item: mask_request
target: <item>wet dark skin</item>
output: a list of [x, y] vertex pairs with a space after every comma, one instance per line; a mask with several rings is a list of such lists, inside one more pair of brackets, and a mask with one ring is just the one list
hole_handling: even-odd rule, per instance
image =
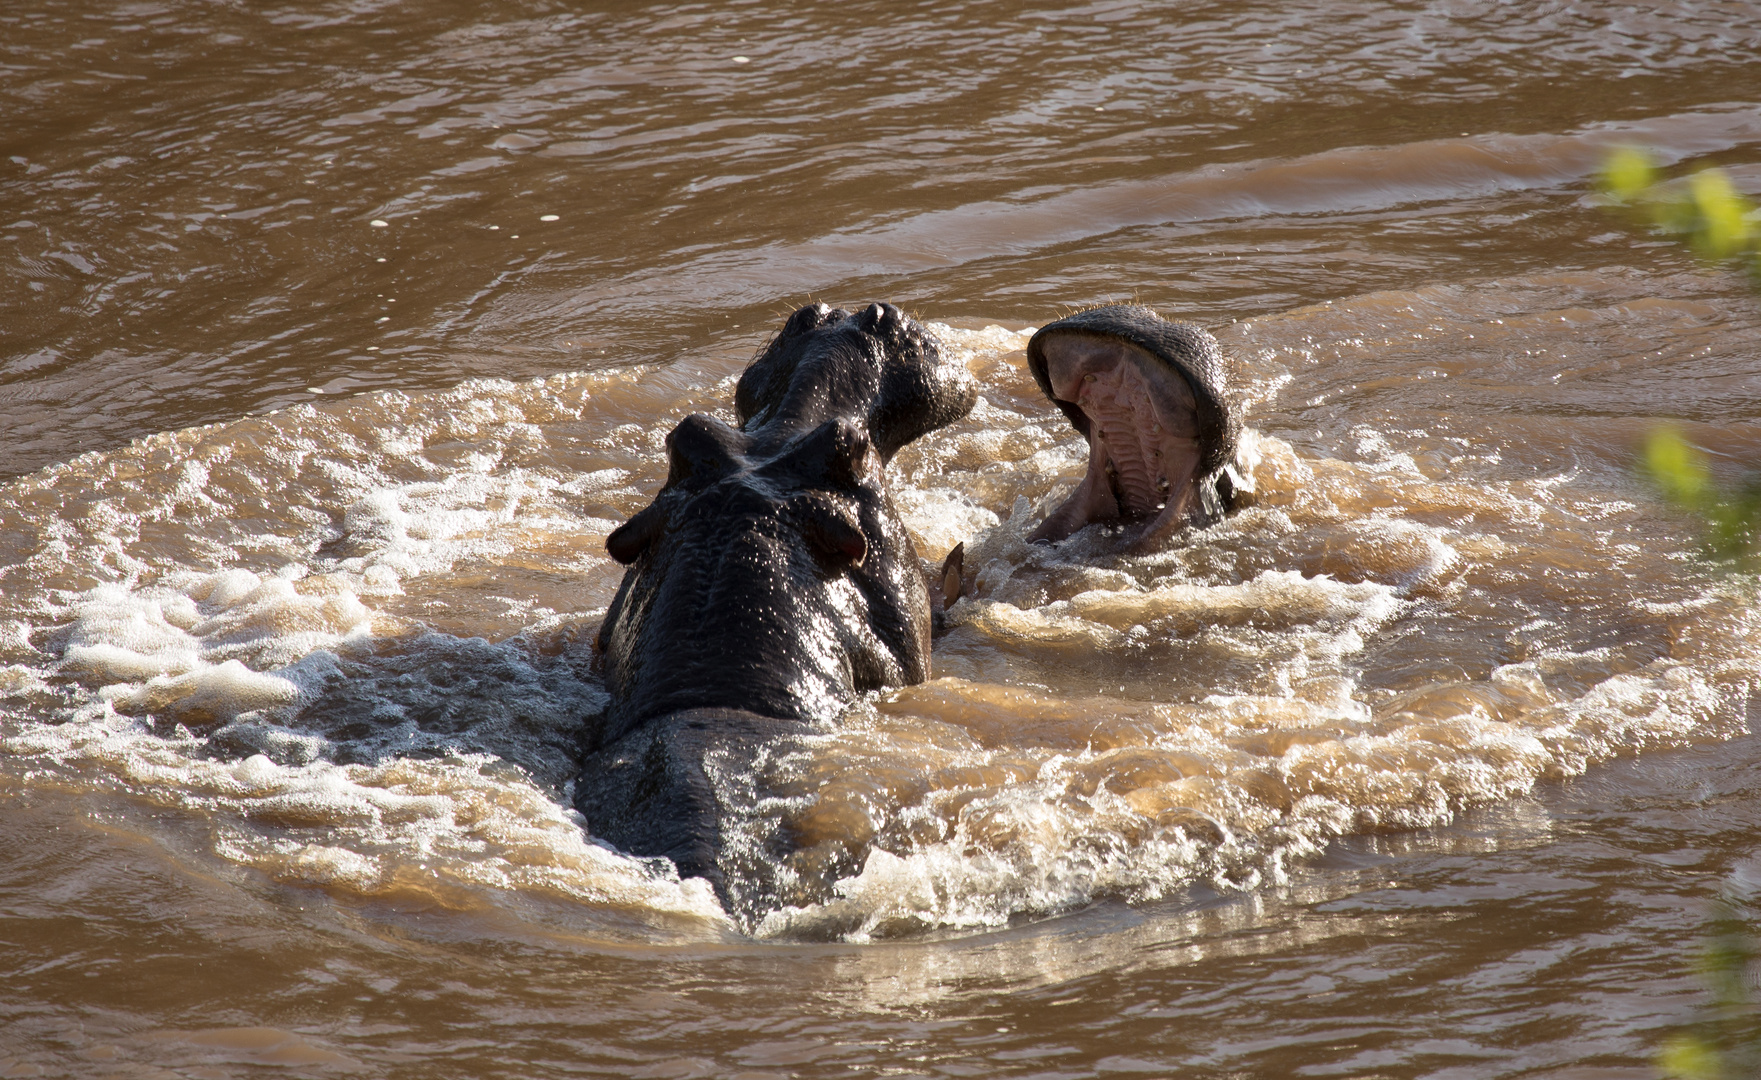
[[[729, 888], [756, 875], [730, 875], [723, 826], [727, 810], [705, 766], [706, 756], [749, 776], [757, 756], [842, 713], [860, 692], [921, 682], [928, 676], [933, 609], [960, 594], [959, 549], [934, 578], [938, 595], [933, 605], [919, 558], [885, 487], [886, 466], [901, 446], [967, 415], [976, 397], [965, 369], [942, 361], [933, 341], [895, 307], [875, 303], [855, 314], [817, 304], [799, 309], [741, 377], [734, 397], [738, 428], [695, 413], [668, 435], [669, 478], [652, 503], [607, 538], [608, 552], [629, 567], [595, 644], [612, 703], [590, 731], [576, 801], [594, 834], [632, 853], [670, 858], [683, 876], [706, 877], [730, 907]], [[1135, 306], [1116, 305], [1080, 313], [1044, 327], [1029, 343], [1029, 370], [1090, 444], [1090, 465], [1080, 487], [1039, 526], [1031, 539], [1054, 544], [1093, 524], [1117, 528], [1125, 552], [1149, 551], [1228, 504], [1222, 469], [1233, 456], [1236, 425], [1224, 402], [1222, 359], [1210, 334]], [[780, 861], [788, 856], [788, 837], [772, 837], [768, 850], [744, 857]]]
[[839, 715], [861, 691], [921, 682], [928, 674], [932, 608], [919, 557], [885, 490], [886, 464], [908, 442], [966, 416], [977, 390], [963, 366], [945, 362], [918, 325], [892, 305], [874, 304], [854, 313], [815, 304], [798, 310], [742, 376], [735, 397], [737, 428], [698, 413], [684, 419], [668, 437], [669, 477], [652, 504], [607, 537], [608, 552], [629, 567], [595, 644], [612, 702], [590, 733], [576, 800], [594, 834], [633, 854], [669, 857], [682, 875], [706, 877], [728, 903], [720, 804], [703, 764], [707, 754], [738, 770], [764, 748]]

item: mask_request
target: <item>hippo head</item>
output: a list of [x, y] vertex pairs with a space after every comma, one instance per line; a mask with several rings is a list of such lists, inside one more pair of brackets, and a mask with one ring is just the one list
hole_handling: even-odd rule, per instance
[[599, 645], [611, 700], [601, 738], [613, 740], [649, 718], [688, 709], [732, 709], [779, 719], [811, 720], [835, 717], [858, 691], [923, 681], [928, 671], [931, 609], [916, 551], [883, 486], [885, 462], [906, 442], [966, 415], [976, 391], [963, 367], [942, 364], [934, 344], [897, 308], [875, 304], [854, 315], [818, 305], [800, 309], [742, 376], [737, 393], [738, 430], [704, 415], [687, 416], [668, 437], [669, 475], [653, 502], [607, 538], [607, 551], [630, 568], [600, 630]]
[[863, 427], [884, 464], [908, 442], [966, 416], [976, 400], [976, 385], [962, 365], [942, 363], [937, 347], [914, 321], [893, 305], [874, 303], [854, 314], [819, 303], [800, 308], [740, 378], [734, 397], [740, 428], [768, 440], [834, 416], [845, 416]]
[[1225, 471], [1235, 453], [1239, 427], [1226, 399], [1226, 377], [1222, 355], [1213, 336], [1196, 326], [1165, 321], [1151, 309], [1134, 305], [1110, 305], [1090, 309], [1044, 326], [1029, 340], [1028, 365], [1039, 386], [1088, 440], [1090, 454], [1087, 472], [1077, 491], [1037, 528], [1029, 540], [1054, 543], [1095, 522], [1125, 525], [1128, 552], [1153, 552], [1184, 525], [1207, 521], [1227, 509], [1234, 490]]

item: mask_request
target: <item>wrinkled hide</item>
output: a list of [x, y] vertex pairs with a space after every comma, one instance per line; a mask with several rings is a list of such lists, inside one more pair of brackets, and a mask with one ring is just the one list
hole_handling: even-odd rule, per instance
[[629, 567], [596, 642], [611, 703], [588, 741], [590, 751], [577, 786], [577, 802], [593, 833], [634, 854], [671, 857], [683, 875], [707, 877], [725, 894], [719, 790], [704, 767], [747, 769], [755, 754], [816, 722], [834, 720], [860, 691], [920, 682], [928, 675], [931, 605], [914, 545], [894, 510], [884, 484], [885, 467], [899, 447], [970, 412], [976, 389], [963, 367], [943, 364], [933, 343], [897, 308], [875, 304], [855, 314], [817, 304], [797, 311], [741, 378], [736, 393], [737, 429], [703, 414], [686, 417], [668, 437], [669, 476], [652, 503], [607, 538], [608, 552]]

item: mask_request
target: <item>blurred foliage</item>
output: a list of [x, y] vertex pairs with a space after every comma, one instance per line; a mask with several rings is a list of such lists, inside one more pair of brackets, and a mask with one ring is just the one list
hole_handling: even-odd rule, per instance
[[[1649, 153], [1634, 146], [1615, 150], [1604, 163], [1598, 187], [1617, 207], [1650, 227], [1685, 244], [1704, 261], [1717, 265], [1735, 262], [1748, 272], [1752, 284], [1761, 289], [1761, 220], [1754, 205], [1736, 190], [1725, 173], [1717, 168], [1700, 169], [1683, 179], [1665, 179]], [[1752, 479], [1733, 488], [1715, 484], [1705, 454], [1687, 442], [1675, 428], [1665, 427], [1652, 432], [1644, 448], [1642, 469], [1668, 500], [1697, 517], [1702, 523], [1701, 548], [1714, 560], [1736, 562], [1741, 569], [1761, 569], [1761, 548], [1755, 540], [1761, 525], [1761, 480]]]
[[[1711, 999], [1693, 1023], [1664, 1041], [1655, 1062], [1664, 1076], [1676, 1080], [1754, 1080], [1761, 1077], [1761, 1003], [1753, 992], [1758, 945], [1749, 930], [1751, 910], [1730, 895], [1721, 901], [1709, 928], [1698, 967]], [[1682, 179], [1664, 179], [1650, 155], [1638, 148], [1623, 148], [1606, 159], [1599, 188], [1615, 204], [1646, 225], [1687, 245], [1701, 260], [1717, 266], [1735, 261], [1761, 290], [1761, 221], [1755, 208], [1718, 168], [1701, 169]], [[1709, 556], [1750, 570], [1761, 569], [1761, 547], [1756, 540], [1761, 521], [1761, 478], [1733, 486], [1716, 483], [1705, 453], [1688, 442], [1676, 428], [1665, 426], [1653, 431], [1644, 445], [1642, 469], [1667, 500], [1691, 513], [1702, 522], [1702, 547]]]
[[1730, 898], [1721, 901], [1698, 966], [1711, 998], [1699, 1017], [1688, 1029], [1670, 1037], [1660, 1049], [1655, 1063], [1666, 1077], [1682, 1080], [1750, 1080], [1761, 1075], [1761, 1012], [1752, 989], [1756, 951], [1741, 904]]
[[1703, 260], [1715, 264], [1736, 261], [1746, 270], [1755, 285], [1761, 289], [1761, 224], [1754, 205], [1735, 189], [1726, 173], [1716, 168], [1701, 169], [1682, 180], [1664, 179], [1648, 152], [1628, 146], [1613, 152], [1604, 164], [1598, 187], [1611, 201], [1660, 232], [1681, 240]]
[[1761, 545], [1756, 544], [1761, 522], [1761, 478], [1752, 478], [1739, 485], [1720, 485], [1714, 482], [1705, 453], [1687, 442], [1676, 428], [1664, 426], [1651, 432], [1643, 449], [1642, 470], [1667, 500], [1695, 516], [1701, 523], [1701, 547], [1707, 556], [1717, 561], [1734, 562], [1739, 569], [1761, 569]]

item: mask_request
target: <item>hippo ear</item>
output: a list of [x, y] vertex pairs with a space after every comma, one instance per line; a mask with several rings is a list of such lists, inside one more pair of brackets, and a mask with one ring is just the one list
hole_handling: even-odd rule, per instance
[[605, 542], [608, 553], [620, 564], [629, 565], [639, 558], [659, 534], [667, 517], [657, 502], [653, 503], [608, 535]]
[[832, 561], [858, 565], [863, 564], [868, 552], [868, 541], [853, 513], [829, 500], [816, 498], [802, 501], [799, 520], [804, 540], [817, 554]]
[[712, 482], [739, 467], [741, 456], [745, 451], [748, 438], [724, 423], [702, 414], [690, 414], [668, 434], [666, 441], [669, 461], [668, 487], [697, 481], [699, 486]]

